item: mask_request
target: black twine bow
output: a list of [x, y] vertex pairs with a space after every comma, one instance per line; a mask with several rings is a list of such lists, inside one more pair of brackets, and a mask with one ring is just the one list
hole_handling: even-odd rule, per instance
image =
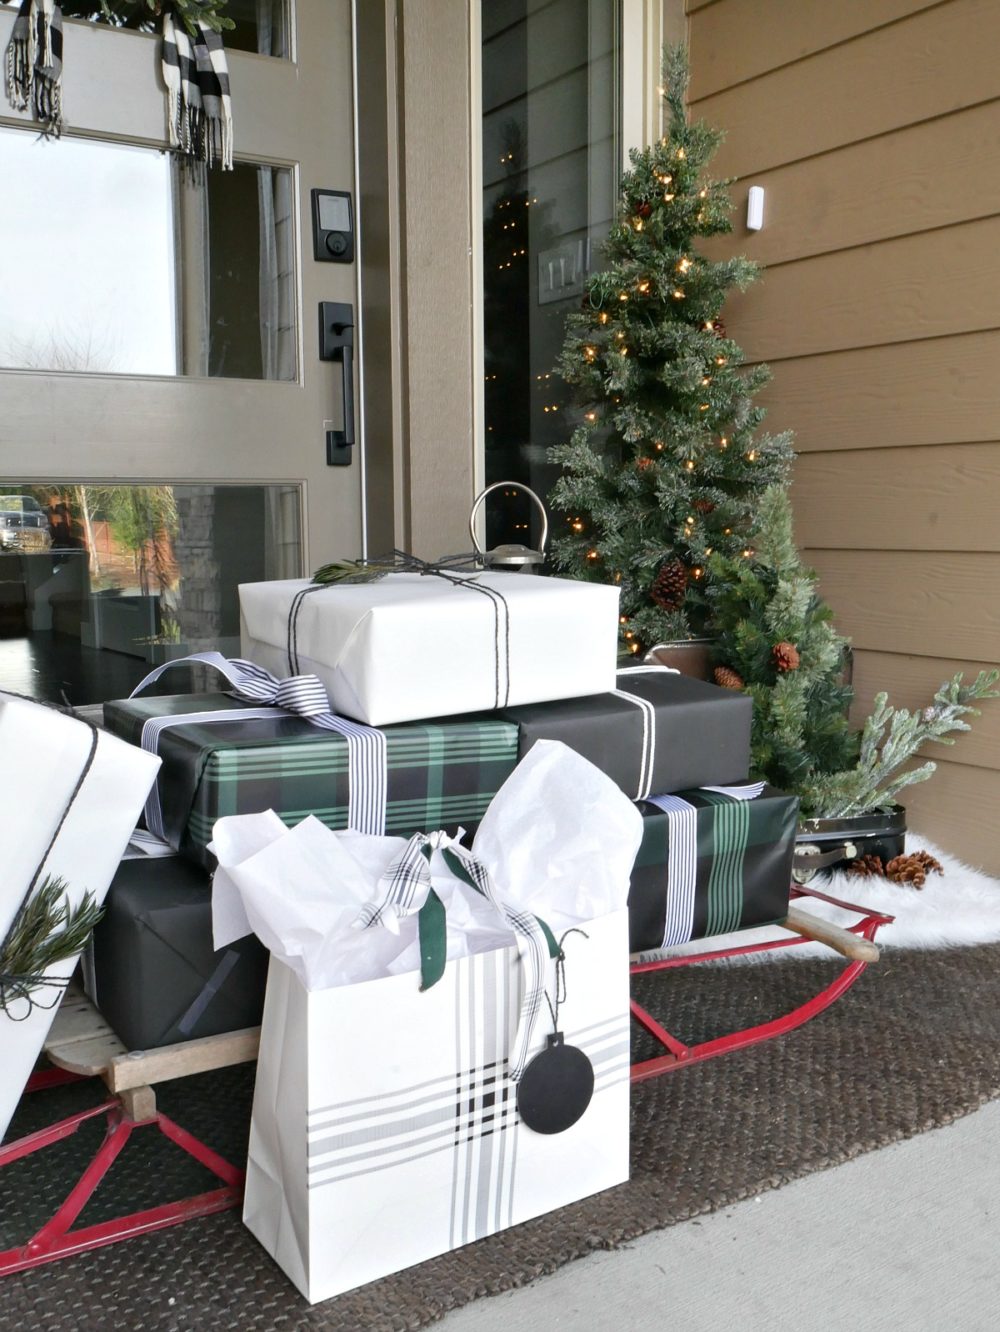
[[[388, 555], [324, 565], [314, 574], [312, 583], [295, 594], [289, 609], [286, 648], [289, 673], [295, 675], [300, 673], [297, 632], [300, 607], [308, 595], [340, 585], [353, 585], [377, 581], [392, 573], [414, 573], [441, 578], [455, 586], [485, 595], [492, 604], [494, 620], [494, 662], [495, 708], [507, 707], [510, 696], [510, 612], [505, 598], [497, 589], [481, 584], [470, 578], [456, 576], [460, 571], [473, 572], [479, 568], [478, 557], [474, 552], [441, 557], [434, 561], [427, 561], [395, 547]], [[503, 640], [504, 689], [501, 694], [501, 636]]]
[[558, 942], [558, 953], [556, 959], [556, 967], [555, 1002], [554, 1007], [547, 990], [543, 992], [552, 1020], [554, 1034], [558, 1032], [558, 1015], [561, 1004], [565, 1002], [567, 997], [566, 978], [566, 958], [563, 945], [567, 937], [572, 934], [579, 934], [587, 940], [590, 936], [578, 926], [566, 930]]

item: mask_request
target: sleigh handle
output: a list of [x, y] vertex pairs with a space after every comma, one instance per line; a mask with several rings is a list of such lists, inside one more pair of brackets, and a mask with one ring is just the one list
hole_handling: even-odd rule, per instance
[[816, 942], [822, 943], [846, 958], [854, 961], [877, 962], [880, 956], [880, 949], [874, 942], [830, 922], [792, 908], [781, 924], [783, 928]]

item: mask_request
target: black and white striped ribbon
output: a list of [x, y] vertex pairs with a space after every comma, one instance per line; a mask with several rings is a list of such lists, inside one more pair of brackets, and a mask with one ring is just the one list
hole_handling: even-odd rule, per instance
[[[644, 800], [651, 794], [654, 768], [656, 739], [655, 710], [654, 705], [648, 700], [625, 690], [615, 688], [612, 694], [639, 708], [642, 714], [642, 739], [639, 770], [636, 790], [633, 800]], [[657, 673], [679, 674], [672, 668], [651, 665], [621, 669], [617, 675], [627, 675]]]
[[[520, 1009], [518, 1025], [509, 1059], [509, 1077], [514, 1083], [519, 1080], [527, 1063], [535, 1022], [543, 1000], [546, 962], [550, 954], [549, 944], [542, 926], [535, 916], [508, 906], [499, 895], [485, 866], [472, 854], [443, 832], [428, 834], [418, 833], [409, 838], [406, 847], [384, 872], [379, 881], [379, 900], [363, 909], [355, 923], [362, 929], [385, 921], [389, 915], [402, 918], [420, 911], [431, 889], [430, 861], [427, 850], [441, 849], [458, 861], [475, 888], [492, 904], [515, 936], [525, 977], [524, 993]], [[449, 864], [449, 870], [455, 875], [455, 867]]]
[[[197, 662], [218, 670], [230, 685], [233, 695], [243, 702], [264, 706], [200, 712], [150, 718], [144, 723], [140, 744], [146, 750], [158, 754], [159, 738], [165, 729], [190, 724], [237, 722], [286, 715], [301, 717], [316, 727], [342, 735], [347, 745], [349, 785], [348, 828], [371, 835], [384, 836], [387, 800], [387, 757], [385, 732], [332, 714], [325, 688], [315, 675], [303, 675], [280, 680], [256, 664], [240, 659], [229, 659], [212, 650], [167, 662], [148, 674], [132, 692], [131, 698], [156, 681], [170, 667]], [[158, 837], [165, 838], [158, 784], [154, 784], [145, 809], [147, 829]]]
[[63, 43], [62, 13], [58, 0], [22, 0], [5, 56], [5, 81], [8, 100], [16, 110], [30, 109], [45, 135], [59, 136], [62, 126], [61, 88]]
[[[647, 801], [662, 810], [668, 818], [668, 836], [666, 898], [667, 910], [661, 947], [666, 948], [688, 942], [693, 936], [697, 881], [697, 807], [676, 794], [651, 796]], [[700, 788], [740, 800], [753, 800], [762, 793], [765, 783], [759, 782], [726, 787], [719, 786]]]

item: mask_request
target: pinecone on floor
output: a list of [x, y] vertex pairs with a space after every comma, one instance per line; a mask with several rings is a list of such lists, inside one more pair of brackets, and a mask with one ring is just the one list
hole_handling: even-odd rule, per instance
[[713, 671], [713, 678], [716, 684], [724, 688], [736, 690], [744, 689], [744, 681], [735, 671], [725, 666], [716, 666]]
[[919, 863], [924, 869], [926, 873], [935, 872], [939, 874], [944, 874], [943, 867], [940, 862], [926, 851], [922, 850], [912, 853], [911, 858]]
[[684, 600], [688, 578], [688, 571], [680, 559], [674, 558], [664, 563], [659, 570], [651, 586], [649, 595], [652, 601], [664, 610], [671, 611], [679, 609]]
[[905, 854], [896, 857], [888, 862], [885, 872], [887, 878], [898, 884], [908, 884], [917, 889], [922, 888], [926, 880], [927, 871], [918, 854], [912, 855]]
[[861, 878], [876, 877], [882, 877], [886, 872], [881, 858], [876, 855], [865, 855], [850, 863], [847, 872], [852, 876]]

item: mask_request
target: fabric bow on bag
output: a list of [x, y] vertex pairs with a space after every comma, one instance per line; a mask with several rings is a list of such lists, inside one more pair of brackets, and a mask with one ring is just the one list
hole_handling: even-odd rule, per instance
[[517, 1083], [524, 1070], [544, 992], [546, 958], [559, 958], [560, 950], [551, 929], [532, 913], [511, 909], [501, 900], [484, 865], [445, 833], [413, 834], [402, 853], [388, 865], [379, 882], [380, 901], [364, 907], [355, 924], [362, 929], [382, 923], [392, 930], [394, 921], [417, 913], [421, 962], [422, 990], [432, 987], [443, 975], [447, 958], [445, 906], [432, 885], [431, 858], [438, 849], [451, 874], [490, 902], [514, 935], [525, 974], [525, 986], [516, 1035], [510, 1057], [510, 1078]]

